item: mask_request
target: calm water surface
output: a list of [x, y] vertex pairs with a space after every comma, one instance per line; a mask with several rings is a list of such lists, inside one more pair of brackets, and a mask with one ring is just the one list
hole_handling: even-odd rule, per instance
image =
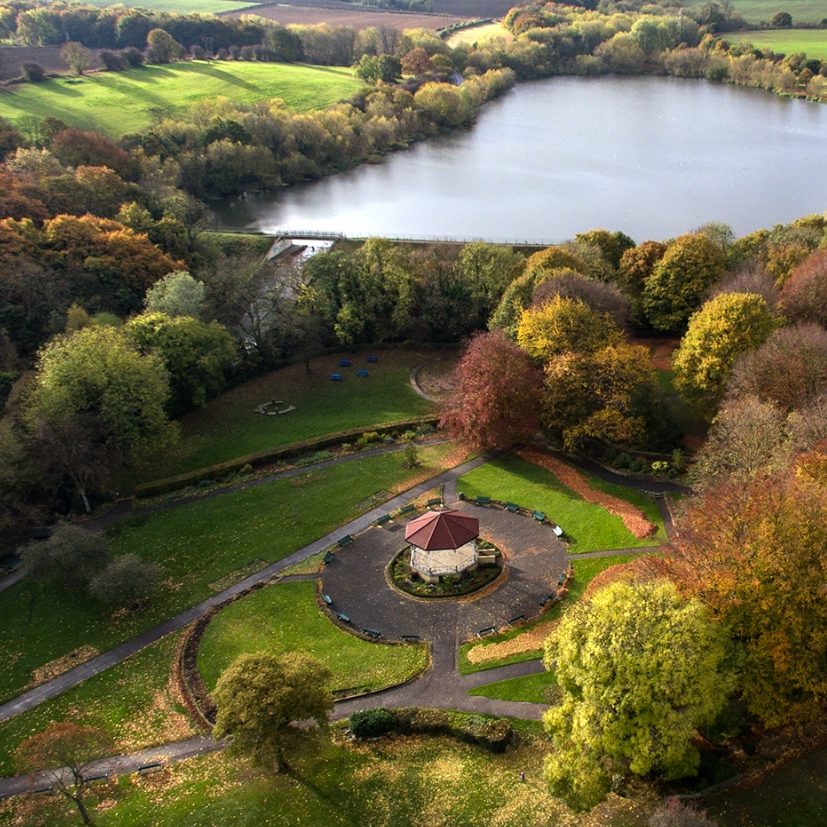
[[504, 97], [487, 105], [474, 126], [389, 155], [383, 164], [364, 166], [315, 182], [224, 203], [216, 211], [218, 223], [227, 228], [336, 231], [352, 236], [484, 238], [493, 241], [524, 240], [557, 241], [594, 227], [623, 230], [638, 240], [670, 237], [710, 221], [728, 222], [738, 234], [827, 209], [827, 105], [780, 98], [768, 93], [687, 80], [656, 78], [560, 78], [519, 85]]

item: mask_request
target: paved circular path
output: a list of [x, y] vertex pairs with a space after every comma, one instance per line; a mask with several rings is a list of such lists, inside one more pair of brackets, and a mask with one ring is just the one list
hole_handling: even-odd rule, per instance
[[353, 628], [378, 630], [385, 639], [400, 639], [405, 635], [415, 635], [431, 641], [448, 638], [456, 644], [483, 629], [503, 626], [520, 615], [528, 619], [538, 614], [567, 566], [566, 546], [557, 539], [549, 526], [540, 524], [528, 517], [493, 507], [481, 507], [459, 502], [455, 508], [479, 519], [481, 537], [490, 540], [504, 552], [506, 559], [505, 574], [492, 586], [475, 595], [460, 598], [416, 599], [392, 589], [386, 581], [385, 570], [389, 562], [404, 546], [404, 522], [397, 520], [382, 527], [374, 527], [361, 534], [353, 543], [337, 553], [322, 575], [322, 590], [333, 599], [333, 610], [349, 616]]

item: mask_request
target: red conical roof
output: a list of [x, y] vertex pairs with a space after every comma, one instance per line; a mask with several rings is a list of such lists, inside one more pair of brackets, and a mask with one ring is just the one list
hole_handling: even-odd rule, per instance
[[479, 520], [455, 510], [437, 512], [432, 510], [413, 520], [406, 526], [405, 535], [405, 540], [421, 549], [432, 551], [439, 550], [456, 549], [479, 536]]

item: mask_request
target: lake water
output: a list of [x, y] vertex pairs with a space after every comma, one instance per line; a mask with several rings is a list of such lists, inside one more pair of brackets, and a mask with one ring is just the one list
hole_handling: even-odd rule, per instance
[[639, 78], [559, 78], [522, 84], [484, 108], [475, 126], [389, 155], [381, 165], [366, 165], [314, 182], [225, 202], [214, 212], [221, 227], [238, 229], [335, 231], [350, 236], [483, 238], [492, 241], [559, 241], [591, 228], [620, 229], [638, 240], [667, 238], [712, 221], [728, 222], [738, 235], [827, 209], [827, 105], [781, 98], [768, 93], [690, 80], [645, 77]]

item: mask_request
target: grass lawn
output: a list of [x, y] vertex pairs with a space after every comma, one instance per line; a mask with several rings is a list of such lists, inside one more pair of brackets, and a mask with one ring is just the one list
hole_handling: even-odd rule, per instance
[[774, 15], [780, 11], [785, 11], [792, 15], [793, 23], [817, 23], [827, 17], [827, 6], [823, 0], [769, 0], [733, 0], [734, 9], [744, 17], [750, 23], [770, 22]]
[[[428, 358], [426, 354], [409, 351], [379, 352], [379, 362], [368, 366], [369, 376], [363, 379], [355, 376], [355, 369], [366, 365], [365, 354], [352, 357], [352, 368], [337, 368], [339, 357], [331, 356], [314, 359], [311, 364], [312, 373], [308, 375], [303, 364], [293, 365], [263, 376], [230, 390], [181, 420], [181, 437], [177, 445], [153, 463], [146, 478], [160, 479], [260, 451], [343, 430], [402, 420], [433, 412], [434, 406], [414, 392], [409, 384], [410, 370]], [[275, 398], [298, 408], [288, 415], [271, 417], [255, 413], [256, 406]], [[339, 370], [346, 378], [341, 382], [331, 382], [329, 376]]]
[[473, 470], [458, 480], [458, 490], [470, 497], [481, 495], [516, 503], [524, 507], [543, 511], [549, 519], [559, 524], [574, 541], [569, 550], [574, 553], [658, 545], [666, 541], [665, 529], [655, 502], [639, 492], [609, 484], [587, 475], [590, 485], [633, 503], [644, 511], [648, 519], [658, 527], [657, 534], [639, 540], [626, 529], [620, 517], [611, 514], [601, 507], [583, 500], [548, 471], [517, 457], [507, 456]]
[[421, 466], [413, 471], [401, 468], [402, 456], [394, 454], [356, 460], [288, 479], [276, 480], [245, 491], [230, 493], [118, 525], [111, 538], [111, 548], [116, 555], [130, 552], [159, 564], [163, 570], [163, 586], [146, 609], [125, 615], [109, 613], [84, 596], [43, 590], [26, 579], [0, 594], [0, 615], [3, 619], [3, 634], [0, 638], [0, 699], [17, 695], [32, 680], [32, 670], [87, 644], [103, 651], [213, 594], [210, 585], [258, 560], [261, 565], [278, 560], [373, 506], [375, 493], [386, 499], [391, 491], [408, 487], [416, 480], [435, 474], [457, 460], [449, 443], [420, 449]]
[[265, 652], [278, 655], [299, 650], [309, 653], [327, 665], [335, 675], [332, 688], [339, 691], [350, 690], [350, 694], [375, 690], [400, 683], [422, 670], [427, 665], [427, 648], [423, 645], [396, 645], [368, 642], [340, 629], [321, 612], [316, 603], [316, 582], [305, 581], [275, 585], [258, 591], [229, 606], [216, 615], [209, 625], [202, 639], [198, 655], [198, 667], [208, 688], [213, 689], [222, 671], [241, 654]]
[[[479, 641], [462, 644], [459, 651], [459, 670], [463, 675], [495, 668], [513, 663], [536, 659], [543, 656], [542, 642], [547, 634], [546, 627], [550, 631], [555, 621], [559, 619], [566, 610], [581, 597], [590, 581], [600, 572], [613, 565], [627, 562], [633, 559], [633, 555], [615, 555], [608, 557], [588, 558], [574, 561], [574, 578], [570, 581], [568, 595], [539, 617], [525, 625]], [[483, 648], [512, 640], [528, 634], [538, 638], [536, 646], [505, 656], [472, 662], [468, 656], [471, 650], [479, 647]], [[537, 628], [543, 629], [543, 634], [538, 637]]]
[[260, 0], [120, 0], [116, 3], [112, 0], [84, 0], [85, 4], [101, 8], [114, 5], [139, 8], [159, 12], [168, 12], [178, 14], [216, 14], [244, 9], [257, 5]]
[[514, 39], [512, 34], [498, 22], [495, 22], [461, 30], [451, 34], [447, 41], [450, 46], [455, 47], [461, 44], [468, 44], [481, 43], [496, 37], [504, 39], [509, 43]]
[[[758, 48], [768, 48], [778, 53], [787, 54], [805, 53], [809, 58], [827, 60], [827, 29], [776, 29], [772, 30], [762, 30], [744, 31], [736, 33], [728, 33], [723, 37], [732, 42], [747, 42]], [[824, 16], [827, 17], [827, 2], [824, 6]]]
[[[578, 824], [611, 827], [645, 827], [649, 806], [614, 797], [583, 819], [549, 794], [542, 776], [542, 761], [549, 747], [542, 739], [528, 738], [499, 756], [445, 737], [393, 738], [349, 745], [339, 729], [332, 740], [321, 734], [309, 734], [304, 743], [287, 752], [294, 773], [273, 775], [219, 753], [182, 762], [153, 775], [124, 778], [118, 785], [120, 794], [106, 794], [107, 804], [92, 814], [98, 827], [161, 827], [233, 825], [324, 827], [367, 825], [374, 827], [478, 827], [485, 824], [500, 827], [573, 827]], [[47, 823], [59, 827], [80, 823], [62, 802], [43, 797], [0, 802], [0, 823], [6, 813], [19, 824], [34, 824], [31, 807], [55, 807]], [[518, 782], [521, 769], [527, 774], [525, 783]]]
[[555, 674], [548, 672], [534, 674], [508, 679], [496, 682], [471, 690], [468, 694], [499, 700], [539, 703], [550, 703], [552, 694], [556, 685]]
[[252, 103], [263, 99], [282, 98], [289, 108], [298, 111], [322, 108], [341, 99], [351, 96], [363, 86], [349, 68], [249, 62], [214, 62], [193, 61], [165, 66], [154, 65], [122, 72], [100, 72], [81, 77], [50, 79], [38, 84], [19, 84], [0, 90], [0, 115], [12, 121], [25, 117], [56, 117], [71, 126], [99, 129], [115, 137], [147, 128], [159, 115], [181, 114], [196, 102], [223, 96], [236, 103]]
[[51, 722], [68, 720], [82, 725], [99, 727], [111, 735], [118, 751], [126, 752], [189, 737], [197, 732], [177, 696], [177, 689], [170, 686], [173, 659], [178, 637], [172, 634], [120, 664], [53, 699], [0, 725], [0, 776], [11, 775], [18, 770], [13, 754], [22, 740], [45, 729]]

